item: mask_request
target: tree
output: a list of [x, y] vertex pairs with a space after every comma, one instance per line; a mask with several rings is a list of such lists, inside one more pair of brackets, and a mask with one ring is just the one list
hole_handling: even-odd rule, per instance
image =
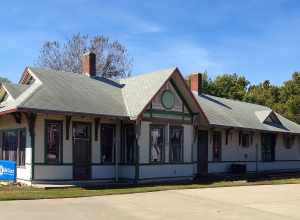
[[129, 56], [126, 47], [121, 44], [117, 41], [112, 41], [108, 38], [103, 36], [96, 36], [91, 38], [87, 35], [75, 34], [65, 42], [53, 41], [46, 41], [42, 46], [36, 64], [41, 67], [78, 73], [82, 73], [82, 66], [81, 59], [83, 54], [88, 51], [96, 53], [96, 65], [97, 75], [109, 78], [122, 78], [130, 76], [132, 64], [132, 60]]
[[246, 78], [242, 76], [238, 76], [237, 74], [225, 74], [218, 76], [214, 80], [208, 79], [207, 74], [208, 73], [205, 73], [203, 79], [203, 88], [206, 93], [217, 96], [227, 98], [239, 100], [243, 100], [248, 88], [249, 82]]
[[11, 82], [8, 78], [2, 77], [0, 77], [0, 83], [11, 83]]
[[209, 79], [206, 72], [203, 76], [203, 89], [204, 93], [226, 98], [235, 99], [266, 106], [270, 107], [270, 108], [289, 119], [298, 123], [300, 123], [300, 72], [296, 72], [292, 75], [292, 79], [287, 81], [281, 86], [272, 85], [270, 81], [266, 80], [256, 85], [250, 85], [249, 81], [245, 77], [234, 74], [224, 74], [217, 77], [213, 80]]
[[267, 106], [271, 108], [273, 108], [274, 104], [279, 102], [278, 101], [280, 91], [279, 87], [272, 85], [271, 84], [269, 80], [265, 80], [265, 81], [257, 85], [254, 85], [250, 86], [248, 90], [243, 99], [245, 101], [253, 103]]
[[282, 111], [282, 114], [288, 118], [299, 123], [300, 123], [300, 72], [296, 72], [292, 74], [292, 79], [285, 82], [281, 88], [279, 97], [280, 101], [284, 106], [284, 111]]

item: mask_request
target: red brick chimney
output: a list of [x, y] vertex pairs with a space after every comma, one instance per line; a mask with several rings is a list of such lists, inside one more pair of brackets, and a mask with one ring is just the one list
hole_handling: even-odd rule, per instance
[[200, 73], [193, 73], [195, 74], [191, 74], [188, 78], [188, 84], [191, 90], [197, 92], [199, 96], [202, 92], [202, 74]]
[[88, 52], [84, 54], [83, 53], [82, 62], [82, 74], [86, 75], [87, 76], [92, 77], [96, 76], [96, 54], [92, 52]]

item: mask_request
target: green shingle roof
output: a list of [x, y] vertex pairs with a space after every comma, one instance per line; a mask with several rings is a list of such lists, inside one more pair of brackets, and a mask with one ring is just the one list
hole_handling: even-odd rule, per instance
[[203, 94], [199, 95], [195, 91], [194, 94], [208, 119], [210, 124], [212, 125], [230, 127], [259, 130], [274, 132], [285, 132], [300, 133], [300, 125], [293, 122], [276, 113], [274, 113], [280, 121], [282, 125], [276, 124], [262, 123], [273, 111], [269, 108], [265, 106], [250, 103], [227, 99], [209, 95]]
[[20, 107], [45, 110], [81, 113], [116, 116], [127, 117], [127, 112], [120, 87], [100, 80], [90, 78], [81, 74], [35, 68], [30, 68], [31, 72], [42, 82], [41, 86], [28, 98], [22, 102]]
[[[28, 70], [36, 79], [34, 83], [30, 85], [15, 84], [2, 84], [13, 98], [0, 104], [0, 111], [6, 111], [14, 108], [76, 113], [122, 117], [132, 119], [136, 119], [143, 110], [159, 90], [169, 78], [174, 76], [173, 73], [178, 72], [176, 67], [169, 69], [119, 80], [115, 81], [99, 77], [91, 78], [81, 74], [36, 68], [28, 68]], [[204, 94], [199, 95], [194, 92], [193, 94], [201, 107], [211, 126], [221, 126], [260, 130], [264, 131], [300, 133], [300, 126], [276, 113], [269, 108], [264, 106], [221, 98]], [[270, 114], [274, 114], [280, 122], [279, 124], [266, 123], [266, 119]]]
[[[32, 109], [48, 111], [53, 111], [88, 114], [127, 117], [131, 119], [135, 119], [154, 95], [175, 70], [175, 68], [129, 78], [116, 81], [114, 81], [100, 77], [91, 78], [81, 74], [30, 67], [28, 71], [37, 78], [37, 82], [31, 85], [5, 85], [15, 100], [10, 102], [2, 103], [2, 111], [12, 108]], [[26, 90], [29, 87], [33, 88]]]
[[120, 80], [120, 83], [125, 85], [122, 89], [124, 100], [126, 104], [129, 116], [135, 119], [138, 115], [145, 107], [152, 98], [169, 78], [176, 69], [176, 68], [169, 69], [160, 71], [146, 74], [141, 74], [141, 75]]
[[29, 85], [18, 84], [6, 83], [2, 83], [3, 85], [7, 90], [10, 95], [15, 99], [20, 95], [28, 88], [29, 88]]

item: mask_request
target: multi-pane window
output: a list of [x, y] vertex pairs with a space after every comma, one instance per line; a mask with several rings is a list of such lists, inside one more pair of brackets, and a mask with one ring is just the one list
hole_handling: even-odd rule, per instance
[[46, 121], [46, 135], [45, 133], [46, 141], [46, 162], [50, 164], [56, 164], [61, 162], [62, 157], [61, 153], [62, 149], [62, 128], [63, 124], [62, 121]]
[[294, 144], [295, 140], [295, 136], [293, 135], [283, 135], [283, 139], [285, 147], [288, 149], [292, 148], [292, 147]]
[[164, 160], [164, 127], [162, 126], [151, 126], [150, 131], [150, 162], [155, 163], [162, 163]]
[[121, 152], [121, 160], [123, 163], [127, 163], [131, 164], [134, 163], [134, 158], [135, 136], [135, 130], [134, 125], [125, 125], [123, 131], [123, 138]]
[[115, 160], [115, 125], [109, 124], [102, 124], [101, 127], [101, 158], [103, 163], [113, 163]]
[[241, 135], [241, 145], [244, 147], [249, 147], [250, 145], [250, 138], [251, 140], [250, 134], [244, 133], [242, 134]]
[[169, 134], [170, 152], [170, 162], [182, 162], [183, 160], [183, 128], [181, 127], [170, 126]]
[[221, 141], [222, 137], [221, 132], [213, 132], [213, 160], [216, 161], [221, 161], [221, 155], [222, 143], [222, 139]]
[[24, 166], [25, 164], [25, 157], [26, 137], [26, 129], [15, 129], [11, 130], [4, 130], [0, 132], [1, 138], [0, 155], [0, 159], [5, 160], [17, 161], [16, 162], [18, 167], [19, 166]]

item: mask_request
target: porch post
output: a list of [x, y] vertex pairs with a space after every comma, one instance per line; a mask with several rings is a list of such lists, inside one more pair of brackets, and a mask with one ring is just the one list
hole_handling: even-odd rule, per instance
[[70, 130], [69, 132], [70, 128], [70, 124], [72, 117], [72, 116], [67, 115], [66, 117], [65, 115], [66, 121], [66, 126], [65, 124], [66, 128], [66, 140], [69, 140], [69, 136]]
[[35, 129], [36, 115], [37, 117], [36, 113], [25, 113], [25, 115], [27, 120], [29, 131], [30, 138], [31, 142], [31, 152], [32, 156], [31, 161], [32, 159], [31, 166], [31, 180], [34, 180], [34, 172], [35, 154]]

